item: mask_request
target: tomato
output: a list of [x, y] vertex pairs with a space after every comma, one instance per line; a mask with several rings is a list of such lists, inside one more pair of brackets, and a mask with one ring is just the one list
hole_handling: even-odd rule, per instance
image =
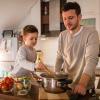
[[0, 82], [0, 90], [2, 86], [2, 82]]
[[5, 77], [0, 83], [0, 89], [3, 91], [7, 91], [11, 89], [13, 87], [14, 83], [14, 79], [10, 77]]
[[14, 83], [14, 79], [9, 77], [7, 77], [4, 79], [5, 83], [9, 84], [13, 84]]
[[5, 83], [3, 83], [1, 88], [4, 92], [5, 89], [5, 91], [9, 90], [9, 85]]

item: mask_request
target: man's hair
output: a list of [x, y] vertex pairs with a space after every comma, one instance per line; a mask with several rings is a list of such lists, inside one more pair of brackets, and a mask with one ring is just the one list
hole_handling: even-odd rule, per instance
[[26, 25], [23, 29], [23, 35], [25, 35], [29, 33], [34, 33], [34, 32], [38, 33], [38, 29], [33, 25]]
[[81, 14], [81, 10], [80, 5], [76, 2], [69, 2], [65, 3], [62, 9], [62, 13], [64, 11], [65, 12], [69, 10], [75, 10], [75, 11], [77, 15]]

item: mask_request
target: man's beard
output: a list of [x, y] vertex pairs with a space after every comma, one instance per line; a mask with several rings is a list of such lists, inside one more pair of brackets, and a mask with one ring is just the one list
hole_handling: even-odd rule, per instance
[[78, 22], [73, 26], [75, 27], [72, 27], [71, 31], [72, 29], [72, 31], [76, 30], [78, 26]]

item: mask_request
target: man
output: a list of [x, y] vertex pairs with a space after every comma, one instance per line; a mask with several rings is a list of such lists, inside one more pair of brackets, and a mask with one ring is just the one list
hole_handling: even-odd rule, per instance
[[72, 88], [74, 93], [79, 93], [77, 94], [85, 95], [87, 91], [94, 88], [95, 74], [95, 69], [98, 62], [99, 43], [99, 39], [97, 31], [93, 28], [89, 27], [81, 26], [80, 23], [82, 17], [81, 13], [81, 9], [78, 3], [74, 2], [67, 2], [69, 3], [65, 3], [63, 8], [62, 11], [62, 16], [63, 20], [66, 30], [60, 33], [58, 45], [57, 57], [56, 62], [55, 68], [55, 72], [59, 72], [63, 67], [63, 70], [67, 73], [72, 80], [73, 78], [73, 83], [71, 84], [71, 88]]

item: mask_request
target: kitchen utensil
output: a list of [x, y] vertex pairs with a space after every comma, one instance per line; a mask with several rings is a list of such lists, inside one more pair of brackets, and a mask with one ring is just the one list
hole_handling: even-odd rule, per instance
[[46, 92], [55, 93], [60, 93], [65, 92], [68, 88], [69, 90], [68, 84], [72, 83], [72, 80], [70, 79], [68, 79], [68, 75], [64, 73], [55, 73], [55, 75], [54, 76], [50, 74], [46, 73], [42, 73], [41, 75], [42, 79], [42, 83], [44, 83], [42, 85], [44, 89]]
[[31, 78], [36, 81], [40, 81], [41, 79], [36, 73], [30, 72]]
[[48, 75], [52, 75], [55, 76], [55, 72], [54, 72], [46, 65], [44, 65], [44, 69], [40, 70], [42, 69], [36, 69], [36, 72], [44, 72], [50, 74]]
[[47, 75], [51, 75], [55, 76], [55, 72], [53, 72], [53, 71], [49, 69], [50, 68], [45, 65], [45, 72], [49, 74]]

